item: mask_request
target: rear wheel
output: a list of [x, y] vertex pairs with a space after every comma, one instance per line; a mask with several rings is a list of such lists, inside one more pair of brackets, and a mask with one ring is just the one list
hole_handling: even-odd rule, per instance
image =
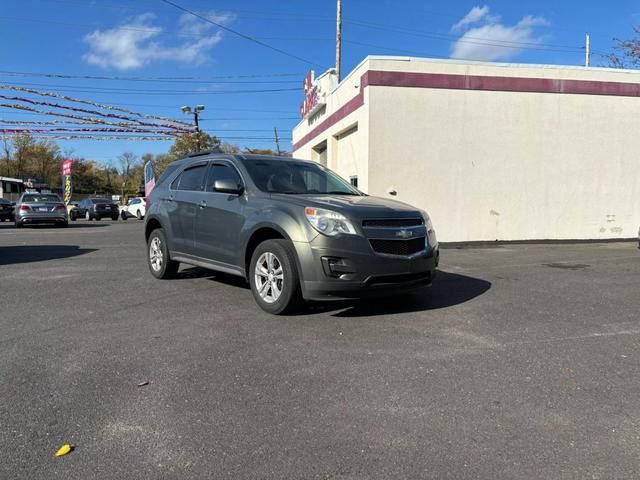
[[136, 212], [136, 216], [138, 220], [142, 220], [142, 216], [140, 210], [137, 210]]
[[75, 213], [72, 212], [70, 215], [70, 220], [72, 221], [76, 221], [77, 218]]
[[147, 257], [149, 268], [153, 276], [159, 279], [168, 279], [174, 277], [179, 267], [179, 263], [170, 259], [170, 257], [164, 233], [162, 229], [158, 228], [151, 233], [148, 240]]
[[252, 293], [257, 304], [265, 311], [276, 315], [293, 311], [301, 303], [300, 282], [295, 260], [295, 252], [290, 242], [282, 239], [271, 239], [260, 244], [253, 253], [250, 265], [249, 277]]
[[123, 220], [127, 220], [128, 218], [125, 210], [122, 210], [121, 213], [121, 219]]

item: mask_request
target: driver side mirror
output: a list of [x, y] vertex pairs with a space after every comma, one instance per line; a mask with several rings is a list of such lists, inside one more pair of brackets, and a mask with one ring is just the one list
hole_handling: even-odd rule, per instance
[[242, 185], [240, 185], [231, 179], [220, 179], [214, 181], [214, 191], [216, 192], [232, 194], [240, 195], [243, 193], [244, 189]]

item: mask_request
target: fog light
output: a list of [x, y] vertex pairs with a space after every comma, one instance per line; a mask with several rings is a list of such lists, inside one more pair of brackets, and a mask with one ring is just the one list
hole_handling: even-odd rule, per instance
[[334, 278], [339, 278], [346, 274], [354, 273], [355, 270], [346, 259], [335, 257], [322, 257], [321, 259], [324, 272], [327, 275]]

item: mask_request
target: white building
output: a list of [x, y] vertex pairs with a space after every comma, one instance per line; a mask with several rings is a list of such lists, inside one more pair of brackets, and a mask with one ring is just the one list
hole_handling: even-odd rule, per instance
[[442, 241], [557, 239], [600, 239], [636, 237], [640, 223], [640, 72], [610, 69], [447, 61], [400, 57], [368, 57], [338, 85], [331, 71], [305, 86], [307, 101], [303, 108], [305, 116], [293, 131], [293, 156], [322, 162], [369, 194], [392, 197], [429, 211]]
[[15, 178], [0, 176], [0, 198], [5, 198], [9, 200], [16, 200], [19, 196], [24, 190], [24, 184], [23, 180]]

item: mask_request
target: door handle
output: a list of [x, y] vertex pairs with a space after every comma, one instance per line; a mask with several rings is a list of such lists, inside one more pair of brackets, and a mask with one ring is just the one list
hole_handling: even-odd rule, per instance
[[199, 208], [202, 209], [206, 207], [207, 205], [206, 201], [202, 200], [199, 204]]

